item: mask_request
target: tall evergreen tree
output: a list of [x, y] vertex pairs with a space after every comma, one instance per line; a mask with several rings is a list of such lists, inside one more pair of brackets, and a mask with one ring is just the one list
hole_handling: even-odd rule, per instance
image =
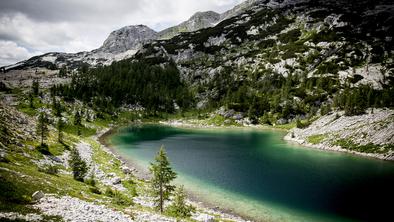
[[65, 122], [61, 119], [63, 118], [59, 118], [57, 122], [56, 126], [58, 133], [58, 141], [59, 143], [63, 143], [63, 131], [65, 124]]
[[74, 118], [74, 125], [77, 126], [77, 134], [80, 135], [81, 133], [80, 128], [82, 125], [81, 120], [82, 122], [82, 119], [80, 111], [76, 111]]
[[176, 173], [172, 169], [163, 145], [161, 147], [155, 158], [155, 163], [151, 163], [150, 170], [152, 174], [151, 185], [153, 194], [155, 198], [155, 203], [157, 208], [159, 208], [161, 213], [163, 212], [163, 207], [164, 201], [168, 200], [172, 192], [174, 191], [175, 187], [174, 185], [171, 185], [171, 183], [176, 177]]
[[30, 108], [34, 109], [34, 97], [32, 93], [29, 93], [28, 96], [29, 102], [29, 106]]
[[44, 145], [44, 141], [49, 132], [48, 127], [49, 121], [47, 116], [46, 113], [42, 112], [41, 112], [38, 119], [37, 129], [36, 130], [37, 134], [39, 134], [41, 138], [41, 145]]
[[38, 96], [39, 92], [39, 84], [38, 80], [34, 80], [32, 84], [32, 91], [33, 95]]
[[73, 175], [74, 179], [79, 181], [83, 181], [88, 169], [87, 170], [86, 162], [82, 160], [78, 151], [76, 148], [74, 148], [71, 150], [69, 163], [73, 171]]

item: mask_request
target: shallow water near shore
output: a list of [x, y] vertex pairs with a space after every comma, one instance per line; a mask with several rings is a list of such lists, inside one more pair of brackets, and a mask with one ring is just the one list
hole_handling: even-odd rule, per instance
[[120, 129], [109, 138], [110, 142], [119, 153], [124, 157], [143, 167], [147, 168], [161, 145], [165, 146], [170, 160], [178, 174], [177, 183], [184, 184], [198, 199], [210, 204], [259, 221], [355, 221], [364, 220], [375, 221], [381, 219], [389, 218], [391, 207], [389, 203], [393, 200], [394, 174], [394, 164], [390, 162], [365, 158], [341, 153], [328, 152], [306, 148], [288, 143], [282, 140], [284, 132], [243, 128], [231, 129], [187, 129], [158, 125], [139, 125]]

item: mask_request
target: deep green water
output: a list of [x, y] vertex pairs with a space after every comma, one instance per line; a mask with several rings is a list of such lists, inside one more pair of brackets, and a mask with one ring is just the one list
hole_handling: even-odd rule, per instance
[[282, 140], [283, 132], [264, 130], [242, 129], [184, 129], [153, 125], [125, 127], [109, 139], [122, 156], [128, 158], [146, 169], [161, 145], [165, 146], [170, 160], [179, 176], [176, 182], [184, 184], [190, 190], [200, 199], [213, 205], [228, 209], [242, 215], [246, 215], [256, 220], [273, 221], [342, 221], [346, 220], [365, 221], [386, 221], [393, 210], [394, 174], [394, 164], [390, 162], [364, 158], [346, 154], [321, 151], [288, 144]]

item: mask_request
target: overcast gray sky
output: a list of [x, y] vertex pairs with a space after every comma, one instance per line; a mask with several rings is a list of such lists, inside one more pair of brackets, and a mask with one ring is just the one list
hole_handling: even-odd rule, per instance
[[145, 24], [158, 31], [177, 24], [188, 19], [194, 12], [212, 10], [218, 12], [224, 12], [244, 0], [0, 0], [0, 66], [11, 64], [46, 52], [76, 52], [90, 50], [97, 48], [102, 44], [111, 31], [127, 25]]

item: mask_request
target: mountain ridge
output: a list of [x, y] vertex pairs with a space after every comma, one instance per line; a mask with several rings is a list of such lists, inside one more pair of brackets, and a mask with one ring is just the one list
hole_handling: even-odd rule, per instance
[[[212, 11], [198, 12], [194, 14], [187, 20], [175, 26], [157, 32], [145, 25], [128, 25], [116, 30], [112, 31], [107, 38], [99, 48], [89, 51], [84, 51], [75, 53], [59, 52], [49, 52], [18, 62], [14, 64], [1, 67], [3, 70], [22, 69], [30, 67], [45, 67], [53, 69], [60, 68], [64, 66], [71, 68], [77, 68], [84, 64], [91, 66], [109, 65], [113, 62], [132, 57], [137, 51], [141, 49], [144, 44], [157, 39], [168, 39], [176, 36], [182, 33], [196, 31], [205, 28], [211, 27], [223, 20], [240, 13], [246, 8], [261, 0], [248, 0], [221, 14]], [[126, 39], [127, 34], [131, 34], [132, 38]]]

